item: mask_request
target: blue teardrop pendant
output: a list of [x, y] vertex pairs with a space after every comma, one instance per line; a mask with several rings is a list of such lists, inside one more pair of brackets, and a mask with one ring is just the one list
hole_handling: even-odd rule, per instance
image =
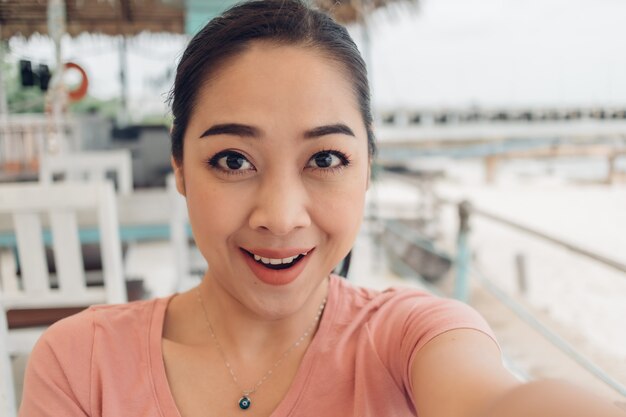
[[246, 396], [243, 396], [239, 401], [239, 406], [242, 410], [246, 410], [250, 407], [251, 403], [250, 399]]

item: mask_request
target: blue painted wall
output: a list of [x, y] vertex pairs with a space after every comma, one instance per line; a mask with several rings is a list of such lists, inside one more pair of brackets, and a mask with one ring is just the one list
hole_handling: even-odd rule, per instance
[[221, 13], [229, 7], [237, 3], [237, 0], [186, 0], [186, 20], [185, 25], [186, 33], [193, 36], [211, 19]]

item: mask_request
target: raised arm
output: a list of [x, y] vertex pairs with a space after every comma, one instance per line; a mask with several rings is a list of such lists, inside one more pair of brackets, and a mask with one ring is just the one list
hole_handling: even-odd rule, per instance
[[564, 416], [573, 417], [626, 417], [626, 414], [607, 401], [565, 382], [550, 380], [543, 380], [522, 384], [503, 366], [500, 352], [497, 346], [489, 336], [477, 330], [460, 329], [446, 332], [436, 337], [417, 352], [411, 370], [414, 400], [420, 417], [558, 417]]

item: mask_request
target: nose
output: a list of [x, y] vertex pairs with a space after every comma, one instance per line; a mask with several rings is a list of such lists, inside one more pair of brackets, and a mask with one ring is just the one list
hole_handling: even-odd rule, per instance
[[277, 236], [285, 236], [297, 229], [308, 227], [312, 222], [307, 208], [308, 194], [300, 177], [278, 172], [261, 180], [258, 190], [254, 207], [249, 218], [249, 226], [256, 230], [266, 230]]

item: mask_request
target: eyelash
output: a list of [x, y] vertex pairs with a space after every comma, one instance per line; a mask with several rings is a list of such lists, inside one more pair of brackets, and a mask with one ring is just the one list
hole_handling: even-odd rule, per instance
[[248, 170], [229, 170], [222, 168], [219, 164], [219, 160], [224, 157], [231, 156], [239, 156], [249, 162], [247, 158], [239, 152], [227, 150], [225, 151], [221, 151], [216, 154], [207, 161], [208, 165], [213, 169], [221, 173], [228, 175], [244, 175]]
[[[328, 168], [323, 168], [315, 167], [311, 169], [317, 170], [330, 175], [342, 170], [351, 164], [351, 157], [340, 151], [332, 149], [325, 149], [320, 151], [319, 151], [312, 155], [307, 162], [307, 166], [310, 161], [314, 159], [317, 155], [327, 153], [335, 156], [341, 161], [339, 166]], [[249, 163], [250, 163], [246, 157], [239, 152], [226, 150], [227, 151], [221, 151], [216, 154], [207, 161], [208, 165], [212, 168], [226, 175], [243, 175], [249, 170], [230, 170], [222, 168], [219, 164], [220, 159], [227, 156], [239, 156], [245, 159]]]
[[321, 171], [322, 173], [331, 175], [332, 174], [337, 173], [347, 167], [351, 164], [351, 157], [340, 151], [332, 149], [324, 149], [319, 151], [312, 155], [307, 162], [307, 164], [318, 155], [326, 153], [336, 156], [340, 161], [340, 165], [330, 168], [325, 168], [313, 167], [312, 169], [316, 171]]

